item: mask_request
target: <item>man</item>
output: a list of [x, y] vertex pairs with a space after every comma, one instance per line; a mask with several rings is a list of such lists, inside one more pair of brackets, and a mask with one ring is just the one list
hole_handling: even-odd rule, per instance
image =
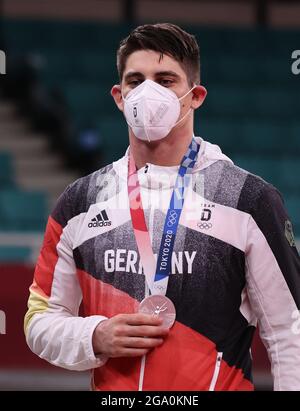
[[[130, 147], [121, 159], [70, 185], [62, 195], [49, 219], [43, 245], [30, 291], [29, 308], [25, 318], [25, 331], [28, 344], [35, 353], [55, 365], [72, 370], [93, 369], [93, 388], [103, 390], [252, 390], [250, 348], [257, 321], [260, 327], [260, 333], [269, 353], [276, 390], [300, 390], [300, 339], [293, 326], [297, 317], [300, 301], [300, 261], [293, 240], [291, 227], [280, 196], [272, 186], [261, 179], [237, 167], [217, 147], [193, 135], [193, 113], [204, 101], [206, 94], [199, 77], [199, 50], [194, 37], [173, 24], [157, 24], [138, 27], [121, 43], [117, 56], [120, 84], [113, 87], [111, 93], [129, 126]], [[85, 317], [77, 316], [82, 299]]]

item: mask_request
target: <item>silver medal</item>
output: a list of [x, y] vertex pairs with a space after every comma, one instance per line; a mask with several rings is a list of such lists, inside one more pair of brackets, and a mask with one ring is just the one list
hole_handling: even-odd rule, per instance
[[163, 326], [168, 329], [172, 327], [175, 321], [176, 315], [176, 310], [174, 305], [172, 301], [167, 297], [163, 295], [152, 295], [147, 297], [140, 303], [139, 307], [138, 312], [155, 316], [159, 316], [163, 321]]

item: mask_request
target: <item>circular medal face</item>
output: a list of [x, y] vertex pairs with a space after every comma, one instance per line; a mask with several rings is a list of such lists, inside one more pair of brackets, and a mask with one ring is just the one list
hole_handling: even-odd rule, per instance
[[170, 299], [163, 295], [152, 295], [147, 297], [140, 303], [139, 307], [138, 312], [151, 315], [158, 316], [163, 319], [163, 327], [167, 328], [171, 328], [175, 321], [176, 315], [176, 311], [175, 307], [173, 303]]

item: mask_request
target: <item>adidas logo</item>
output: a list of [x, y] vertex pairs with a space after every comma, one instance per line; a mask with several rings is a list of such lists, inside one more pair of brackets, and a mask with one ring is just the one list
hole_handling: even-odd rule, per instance
[[111, 225], [111, 221], [109, 219], [105, 210], [103, 210], [98, 214], [97, 214], [95, 218], [94, 217], [88, 225], [89, 228], [98, 227], [109, 226]]

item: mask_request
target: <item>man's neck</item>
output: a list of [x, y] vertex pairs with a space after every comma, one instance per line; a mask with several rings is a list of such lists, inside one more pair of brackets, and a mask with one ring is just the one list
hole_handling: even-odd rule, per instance
[[142, 141], [136, 138], [130, 131], [129, 135], [130, 147], [137, 169], [144, 167], [146, 163], [150, 163], [163, 166], [172, 166], [179, 165], [192, 139], [192, 132], [186, 133], [173, 133], [161, 140], [152, 142]]

